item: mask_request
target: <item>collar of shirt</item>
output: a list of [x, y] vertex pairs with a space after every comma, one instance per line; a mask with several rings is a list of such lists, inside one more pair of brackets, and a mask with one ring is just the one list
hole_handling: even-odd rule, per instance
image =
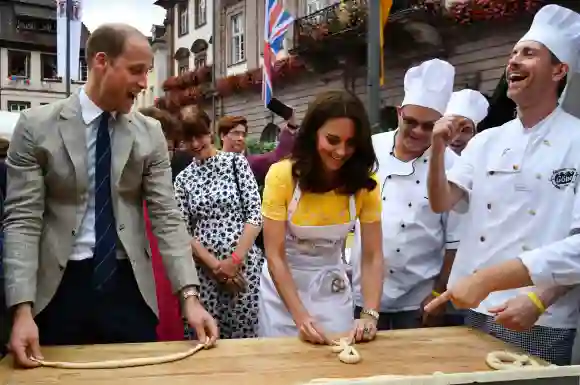
[[[80, 91], [79, 96], [82, 117], [85, 124], [88, 125], [92, 124], [104, 111], [93, 102], [88, 96], [85, 91], [83, 86]], [[114, 119], [116, 116], [116, 112], [110, 113]]]

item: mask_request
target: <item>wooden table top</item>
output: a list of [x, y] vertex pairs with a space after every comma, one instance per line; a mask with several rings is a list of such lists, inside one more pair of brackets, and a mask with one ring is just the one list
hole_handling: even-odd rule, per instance
[[[391, 374], [396, 375], [424, 375], [436, 372], [461, 373], [490, 370], [485, 363], [487, 352], [499, 350], [519, 351], [492, 337], [466, 327], [401, 330], [379, 333], [376, 340], [371, 343], [356, 345], [363, 359], [359, 364], [347, 365], [339, 362], [336, 354], [331, 352], [329, 347], [309, 345], [294, 338], [227, 340], [219, 341], [217, 348], [202, 351], [182, 361], [160, 365], [108, 370], [81, 370], [40, 368], [29, 370], [13, 369], [11, 357], [0, 361], [0, 385], [32, 385], [47, 384], [74, 385], [153, 385], [168, 380], [170, 385], [190, 385], [194, 384], [213, 385], [299, 385], [316, 378], [348, 378]], [[190, 341], [138, 344], [121, 344], [43, 348], [43, 356], [50, 361], [94, 361], [166, 355], [183, 351], [191, 347]]]

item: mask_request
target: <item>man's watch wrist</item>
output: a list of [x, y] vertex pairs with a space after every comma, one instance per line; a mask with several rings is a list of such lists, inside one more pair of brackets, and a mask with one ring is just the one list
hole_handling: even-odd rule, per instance
[[195, 298], [199, 301], [201, 300], [198, 286], [188, 286], [183, 289], [180, 294], [180, 300], [184, 302], [190, 298]]
[[367, 308], [366, 308], [362, 310], [361, 309], [360, 318], [368, 318], [378, 321], [380, 316], [379, 312], [373, 309]]

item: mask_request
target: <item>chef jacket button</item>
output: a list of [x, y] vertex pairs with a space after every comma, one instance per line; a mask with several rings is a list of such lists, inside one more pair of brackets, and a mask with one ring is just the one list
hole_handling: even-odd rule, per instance
[[420, 181], [418, 180], [416, 180], [416, 184], [420, 184]]
[[387, 178], [390, 179], [393, 177], [390, 175], [388, 175]]
[[394, 154], [394, 152], [392, 151], [389, 153], [392, 157]]
[[119, 231], [123, 231], [125, 229], [125, 225], [124, 224], [120, 224], [122, 225], [119, 225]]
[[401, 226], [403, 228], [405, 228], [406, 227], [404, 223], [402, 223]]
[[408, 207], [412, 207], [412, 203], [410, 201], [408, 204]]
[[389, 272], [391, 274], [395, 273], [394, 272], [394, 270], [390, 269]]
[[525, 245], [522, 245], [522, 251], [527, 251], [531, 249]]
[[76, 236], [76, 232], [77, 231], [73, 230], [72, 229], [71, 234], [73, 237]]
[[536, 179], [539, 179], [537, 180], [541, 179], [541, 174], [537, 173], [539, 174], [536, 174]]
[[429, 161], [426, 159], [424, 159], [423, 162], [426, 163]]
[[529, 210], [528, 213], [533, 216], [536, 215], [536, 211], [534, 210]]
[[488, 209], [491, 209], [492, 206], [491, 203], [488, 203], [487, 206]]
[[485, 242], [485, 237], [483, 236], [481, 236], [480, 239], [481, 242]]
[[398, 254], [400, 252], [400, 248], [397, 248], [396, 251]]
[[547, 140], [543, 140], [543, 144], [548, 145], [546, 146], [550, 146], [551, 145], [549, 141]]
[[386, 201], [386, 197], [383, 197], [382, 200], [385, 201]]
[[490, 171], [489, 170], [488, 175], [494, 175], [495, 172], [494, 171]]
[[512, 166], [513, 170], [519, 170], [519, 166], [516, 164], [515, 164]]

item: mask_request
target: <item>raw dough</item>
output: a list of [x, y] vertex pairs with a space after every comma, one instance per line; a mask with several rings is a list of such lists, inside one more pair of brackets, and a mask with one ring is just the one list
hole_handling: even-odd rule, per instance
[[134, 359], [115, 360], [91, 362], [54, 362], [41, 360], [31, 357], [30, 359], [39, 363], [41, 366], [64, 369], [110, 369], [143, 366], [162, 364], [181, 360], [193, 355], [199, 351], [210, 347], [207, 342], [203, 344], [199, 344], [192, 348], [184, 352], [155, 357], [133, 358]]
[[535, 368], [543, 366], [529, 356], [524, 354], [520, 355], [506, 351], [495, 351], [489, 353], [486, 358], [486, 363], [490, 368], [498, 370], [505, 370], [522, 369]]
[[347, 338], [342, 338], [337, 341], [333, 341], [333, 345], [331, 346], [331, 350], [335, 353], [339, 353], [338, 357], [340, 361], [346, 364], [355, 364], [361, 361], [361, 357], [357, 350], [352, 346], [349, 343]]

